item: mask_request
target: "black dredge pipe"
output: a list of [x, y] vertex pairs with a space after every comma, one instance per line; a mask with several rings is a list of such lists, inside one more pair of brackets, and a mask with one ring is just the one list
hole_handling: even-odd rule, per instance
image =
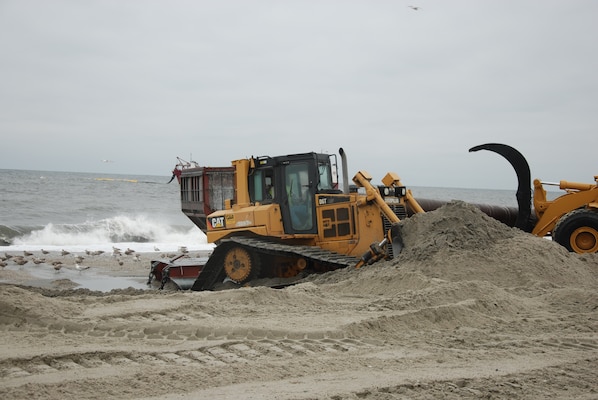
[[[470, 203], [489, 216], [511, 227], [515, 227], [518, 219], [519, 212], [516, 207], [510, 207], [495, 205]], [[435, 210], [448, 203], [448, 201], [422, 198], [416, 198], [417, 203], [427, 212]], [[411, 216], [415, 213], [408, 207], [408, 216]]]

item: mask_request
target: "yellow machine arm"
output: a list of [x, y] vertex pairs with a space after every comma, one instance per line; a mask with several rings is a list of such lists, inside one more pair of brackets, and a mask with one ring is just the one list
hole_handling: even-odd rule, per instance
[[[366, 192], [366, 196], [361, 203], [373, 202], [377, 204], [384, 216], [392, 223], [392, 227], [386, 232], [386, 236], [380, 243], [372, 243], [368, 251], [361, 258], [355, 268], [359, 268], [364, 265], [372, 263], [386, 257], [387, 253], [385, 249], [389, 242], [393, 247], [393, 254], [399, 254], [403, 247], [403, 241], [400, 232], [399, 225], [400, 219], [383, 199], [378, 189], [371, 184], [372, 177], [365, 171], [359, 171], [353, 178], [354, 183], [359, 187], [363, 187]], [[403, 197], [410, 208], [416, 213], [424, 213], [423, 209], [412, 196], [411, 191], [406, 189], [401, 183], [400, 179], [397, 174], [390, 172], [382, 180], [384, 186], [403, 190]]]

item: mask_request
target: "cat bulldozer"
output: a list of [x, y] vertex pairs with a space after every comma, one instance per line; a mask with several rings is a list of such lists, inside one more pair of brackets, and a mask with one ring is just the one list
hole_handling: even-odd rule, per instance
[[[211, 290], [227, 281], [240, 285], [252, 284], [284, 286], [298, 280], [307, 273], [329, 271], [345, 267], [358, 267], [397, 256], [403, 247], [400, 231], [400, 221], [417, 213], [432, 211], [444, 205], [445, 201], [421, 198], [415, 199], [411, 191], [404, 186], [396, 173], [388, 172], [381, 181], [381, 185], [372, 183], [372, 177], [364, 170], [357, 172], [349, 184], [346, 154], [341, 147], [339, 153], [342, 163], [340, 167], [336, 156], [314, 152], [273, 157], [266, 156], [235, 160], [228, 167], [208, 167], [178, 159], [171, 181], [176, 177], [180, 186], [181, 211], [206, 234], [208, 242], [216, 245], [211, 255], [191, 259], [181, 256], [171, 259], [152, 259], [148, 284], [156, 280], [163, 284], [174, 283], [178, 289]], [[489, 216], [509, 226], [515, 226], [520, 209], [484, 204], [472, 204]], [[339, 183], [339, 168], [343, 181]]]
[[[382, 185], [372, 185], [372, 177], [365, 171], [359, 171], [354, 177], [351, 186], [347, 180], [346, 155], [341, 147], [339, 151], [342, 163], [342, 190], [338, 177], [338, 161], [336, 155], [323, 154], [314, 152], [273, 157], [265, 156], [234, 160], [229, 170], [182, 171], [180, 175], [183, 209], [193, 210], [186, 214], [204, 228], [208, 243], [217, 244], [190, 289], [198, 291], [213, 289], [218, 282], [231, 281], [239, 285], [261, 278], [292, 278], [311, 272], [325, 272], [349, 266], [358, 267], [383, 259], [390, 259], [402, 249], [402, 243], [398, 223], [410, 213], [424, 212], [395, 173], [390, 172], [382, 180]], [[210, 210], [205, 203], [223, 201], [223, 206]], [[205, 219], [196, 214], [197, 210], [206, 212]], [[208, 178], [218, 182], [209, 188]]]
[[[533, 213], [531, 204], [532, 194], [530, 168], [525, 158], [519, 151], [508, 145], [497, 143], [488, 143], [473, 147], [469, 151], [489, 150], [502, 156], [514, 167], [518, 180], [517, 200], [519, 211], [515, 226], [525, 231], [541, 237], [551, 236], [553, 240], [572, 252], [581, 253], [598, 253], [598, 176], [594, 176], [594, 183], [585, 183], [571, 182], [562, 180], [558, 183], [544, 182], [538, 179], [533, 180]], [[566, 192], [552, 200], [547, 200], [547, 193], [543, 186], [557, 186]]]

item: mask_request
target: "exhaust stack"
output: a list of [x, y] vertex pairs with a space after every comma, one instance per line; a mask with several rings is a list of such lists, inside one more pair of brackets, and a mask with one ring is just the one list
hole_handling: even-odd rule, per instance
[[339, 148], [339, 154], [341, 157], [342, 169], [342, 173], [343, 193], [345, 194], [349, 194], [350, 190], [349, 191], [348, 169], [347, 159], [346, 154], [343, 149], [344, 148]]

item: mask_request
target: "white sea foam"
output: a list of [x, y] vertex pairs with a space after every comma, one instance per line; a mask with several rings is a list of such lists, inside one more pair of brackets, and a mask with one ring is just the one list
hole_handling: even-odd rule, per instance
[[1, 248], [8, 250], [33, 249], [45, 248], [49, 250], [65, 248], [75, 251], [92, 250], [111, 250], [113, 246], [124, 248], [133, 247], [138, 251], [152, 252], [157, 248], [161, 251], [172, 251], [184, 246], [191, 250], [211, 249], [212, 245], [207, 244], [206, 237], [204, 233], [196, 227], [183, 226], [179, 227], [140, 215], [135, 217], [123, 216], [118, 216], [96, 221], [88, 221], [82, 224], [66, 225], [48, 224], [39, 230], [35, 230], [28, 234], [15, 238], [11, 246]]

